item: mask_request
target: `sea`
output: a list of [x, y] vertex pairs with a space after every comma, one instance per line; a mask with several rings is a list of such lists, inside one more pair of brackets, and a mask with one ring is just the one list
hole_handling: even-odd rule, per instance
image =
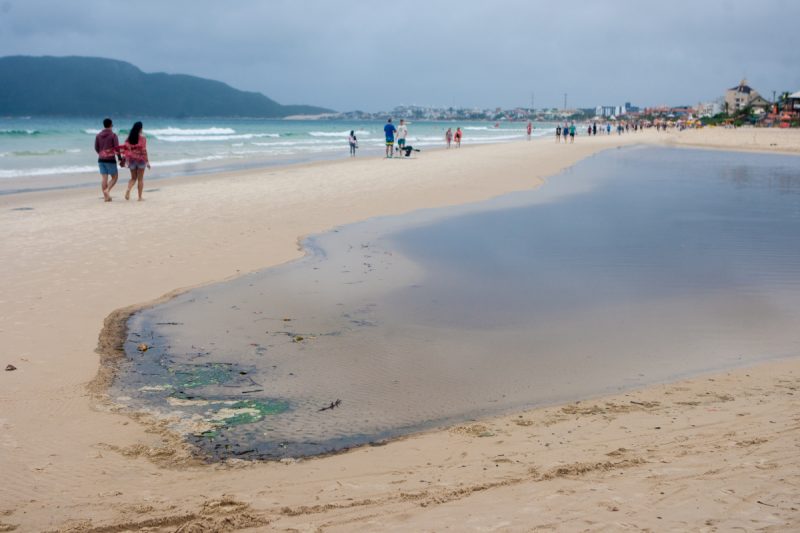
[[[224, 119], [204, 119], [144, 118], [143, 122], [152, 168], [147, 177], [152, 179], [235, 170], [349, 157], [348, 134], [354, 130], [359, 142], [358, 156], [380, 155], [384, 149], [383, 121]], [[80, 118], [24, 118], [0, 118], [0, 194], [10, 194], [35, 190], [94, 186], [98, 183], [94, 137], [102, 128], [102, 117]], [[445, 130], [462, 127], [464, 145], [510, 142], [525, 139], [526, 122], [440, 122], [409, 122], [409, 144], [423, 151], [443, 147]], [[116, 119], [114, 127], [122, 143], [135, 119]], [[543, 136], [552, 132], [554, 125], [536, 122], [532, 136]]]

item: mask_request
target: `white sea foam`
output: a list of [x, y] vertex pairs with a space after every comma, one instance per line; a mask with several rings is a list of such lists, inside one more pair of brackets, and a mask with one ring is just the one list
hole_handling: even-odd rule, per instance
[[28, 129], [20, 130], [22, 129], [0, 129], [0, 135], [18, 136], [27, 135], [36, 135], [41, 133], [37, 130]]
[[[350, 131], [346, 130], [347, 131], [336, 132], [332, 132], [312, 131], [308, 133], [310, 136], [317, 137], [345, 137], [345, 138], [349, 135]], [[362, 135], [367, 136], [371, 134], [369, 131], [362, 130], [358, 130], [354, 132], [357, 136]]]
[[[5, 170], [0, 170], [0, 179], [66, 174], [75, 174], [93, 172], [98, 172], [98, 166], [58, 166], [51, 167]], [[230, 158], [230, 156], [216, 155], [211, 156], [160, 161], [151, 163], [157, 168], [176, 166]]]
[[162, 135], [178, 135], [191, 136], [208, 135], [228, 135], [237, 133], [233, 128], [215, 127], [200, 129], [189, 129], [170, 127], [145, 130], [145, 133], [149, 133], [157, 136]]
[[60, 167], [34, 168], [30, 169], [0, 170], [0, 179], [5, 179], [23, 177], [51, 175], [62, 174], [87, 173], [86, 172], [98, 171], [98, 166], [62, 166]]
[[245, 140], [257, 138], [279, 138], [279, 134], [273, 133], [256, 133], [252, 134], [237, 134], [215, 135], [210, 134], [196, 135], [165, 135], [154, 134], [158, 140], [168, 142], [203, 142], [214, 141]]
[[208, 161], [221, 160], [227, 158], [222, 155], [213, 155], [204, 157], [169, 160], [155, 162], [151, 163], [157, 167], [174, 166], [198, 163]]
[[252, 145], [260, 146], [277, 147], [279, 146], [284, 147], [296, 147], [300, 148], [308, 146], [321, 145], [346, 145], [346, 139], [342, 140], [313, 140], [305, 139], [307, 140], [287, 141], [265, 142], [253, 142]]

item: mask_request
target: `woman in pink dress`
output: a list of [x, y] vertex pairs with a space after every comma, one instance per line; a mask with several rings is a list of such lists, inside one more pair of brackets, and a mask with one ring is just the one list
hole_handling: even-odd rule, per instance
[[131, 176], [124, 199], [129, 200], [131, 190], [136, 183], [138, 187], [138, 200], [141, 201], [143, 192], [143, 181], [145, 168], [149, 169], [150, 167], [146, 146], [146, 139], [142, 132], [142, 122], [136, 122], [131, 129], [126, 141], [121, 149], [125, 159], [125, 163], [129, 168]]

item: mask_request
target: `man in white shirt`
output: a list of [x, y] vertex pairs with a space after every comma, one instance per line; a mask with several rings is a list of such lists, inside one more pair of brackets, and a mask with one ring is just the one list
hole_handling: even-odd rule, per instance
[[408, 134], [408, 129], [405, 123], [404, 119], [401, 119], [399, 125], [397, 129], [397, 143], [398, 151], [402, 152], [405, 146], [406, 142], [406, 138]]

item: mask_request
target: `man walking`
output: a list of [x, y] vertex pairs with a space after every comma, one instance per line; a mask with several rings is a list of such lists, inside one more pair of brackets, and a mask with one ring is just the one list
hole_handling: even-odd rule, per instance
[[384, 127], [386, 143], [386, 157], [390, 159], [393, 155], [394, 138], [397, 128], [392, 124], [392, 120], [390, 117]]
[[117, 157], [121, 158], [118, 138], [112, 129], [113, 124], [111, 118], [106, 118], [103, 122], [104, 129], [97, 134], [95, 141], [95, 150], [98, 154], [98, 164], [100, 173], [102, 177], [101, 182], [101, 187], [105, 202], [109, 202], [113, 199], [110, 195], [111, 190], [118, 180]]

